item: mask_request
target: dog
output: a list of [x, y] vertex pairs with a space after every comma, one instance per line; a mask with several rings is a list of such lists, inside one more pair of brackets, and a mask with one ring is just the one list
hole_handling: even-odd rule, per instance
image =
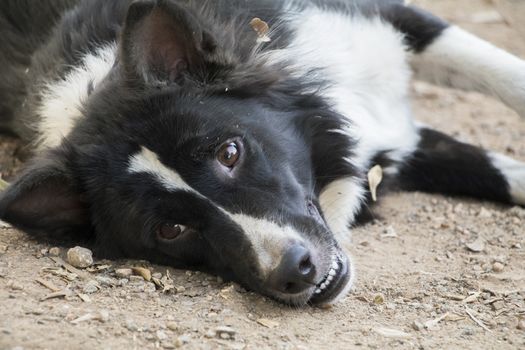
[[18, 135], [29, 147], [33, 159], [0, 198], [0, 218], [33, 236], [89, 240], [98, 255], [111, 258], [138, 258], [179, 268], [202, 270], [237, 282], [249, 289], [293, 306], [334, 304], [350, 290], [355, 275], [353, 262], [341, 247], [353, 226], [367, 219], [373, 200], [368, 174], [372, 167], [383, 169], [381, 190], [409, 190], [472, 197], [525, 206], [525, 163], [463, 143], [416, 122], [411, 114], [409, 90], [411, 77], [445, 86], [481, 92], [496, 97], [525, 117], [525, 62], [518, 58], [418, 8], [396, 0], [115, 0], [55, 1], [3, 0], [0, 4], [0, 97], [0, 129]]

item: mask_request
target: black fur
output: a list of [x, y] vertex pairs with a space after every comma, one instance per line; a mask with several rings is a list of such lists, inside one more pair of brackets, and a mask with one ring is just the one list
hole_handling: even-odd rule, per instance
[[465, 196], [496, 201], [504, 203], [509, 203], [511, 199], [509, 193], [509, 186], [501, 172], [492, 165], [485, 150], [458, 141], [442, 133], [429, 129], [421, 129], [421, 140], [417, 151], [402, 165], [398, 178], [400, 182], [400, 187], [405, 190], [412, 190]]

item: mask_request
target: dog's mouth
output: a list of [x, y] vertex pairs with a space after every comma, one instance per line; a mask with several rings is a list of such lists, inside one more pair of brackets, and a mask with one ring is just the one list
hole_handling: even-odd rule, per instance
[[323, 305], [330, 304], [336, 301], [341, 297], [343, 297], [351, 286], [352, 275], [349, 261], [347, 257], [342, 254], [335, 254], [332, 258], [328, 272], [316, 286], [313, 294], [309, 301], [311, 303], [317, 305]]

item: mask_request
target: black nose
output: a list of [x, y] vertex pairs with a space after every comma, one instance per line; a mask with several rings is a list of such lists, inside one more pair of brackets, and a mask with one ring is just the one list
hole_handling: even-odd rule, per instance
[[295, 244], [288, 248], [278, 266], [271, 273], [268, 279], [269, 287], [280, 292], [288, 294], [294, 294], [299, 293], [315, 285], [314, 279], [315, 277], [315, 266], [312, 260], [309, 250], [300, 244]]

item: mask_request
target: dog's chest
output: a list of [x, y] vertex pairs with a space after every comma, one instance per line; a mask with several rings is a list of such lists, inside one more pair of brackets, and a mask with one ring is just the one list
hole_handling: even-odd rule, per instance
[[270, 53], [275, 60], [290, 59], [299, 70], [317, 72], [313, 78], [327, 83], [327, 87], [323, 90], [323, 95], [331, 101], [335, 109], [349, 120], [347, 129], [340, 131], [350, 135], [358, 142], [353, 163], [364, 169], [370, 166], [370, 160], [378, 153], [387, 152], [389, 157], [398, 160], [415, 147], [418, 141], [416, 131], [411, 116], [408, 94], [411, 71], [407, 62], [407, 56], [402, 36], [389, 25], [377, 18], [367, 18], [314, 9], [310, 9], [297, 16], [289, 17], [290, 24], [295, 33], [290, 46], [286, 49]]

